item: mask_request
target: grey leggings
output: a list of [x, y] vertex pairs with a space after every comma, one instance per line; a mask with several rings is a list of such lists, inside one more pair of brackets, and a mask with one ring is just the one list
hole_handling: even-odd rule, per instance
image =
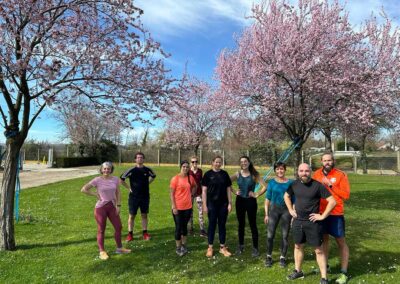
[[267, 254], [272, 256], [273, 244], [275, 233], [280, 220], [280, 224], [282, 233], [281, 250], [281, 256], [286, 257], [287, 252], [288, 248], [288, 238], [292, 216], [290, 214], [287, 208], [273, 204], [270, 206], [269, 213], [269, 218], [267, 228]]

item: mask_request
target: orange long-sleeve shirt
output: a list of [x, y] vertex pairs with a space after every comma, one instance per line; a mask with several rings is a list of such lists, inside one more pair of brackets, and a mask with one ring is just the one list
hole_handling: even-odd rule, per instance
[[[325, 175], [320, 167], [313, 175], [313, 179], [314, 179], [322, 183], [329, 191], [335, 199], [337, 204], [331, 212], [330, 215], [344, 215], [344, 200], [349, 199], [350, 195], [350, 187], [348, 179], [346, 174], [338, 169], [334, 168], [330, 171], [326, 177], [332, 185], [330, 188], [324, 180]], [[323, 213], [327, 205], [327, 201], [325, 199], [321, 199], [320, 204], [320, 212]]]

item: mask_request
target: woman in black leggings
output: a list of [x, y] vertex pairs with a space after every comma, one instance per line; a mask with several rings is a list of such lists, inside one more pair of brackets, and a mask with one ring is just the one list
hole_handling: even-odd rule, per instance
[[240, 164], [241, 170], [231, 177], [231, 180], [237, 182], [239, 190], [233, 193], [237, 194], [236, 201], [236, 212], [238, 223], [238, 236], [239, 242], [237, 252], [237, 254], [242, 254], [244, 250], [244, 242], [245, 224], [246, 212], [248, 219], [251, 230], [253, 246], [252, 257], [259, 257], [258, 242], [258, 231], [256, 219], [257, 213], [257, 203], [254, 192], [256, 184], [258, 183], [262, 186], [261, 190], [265, 190], [265, 183], [256, 170], [248, 156], [242, 156], [240, 159]]
[[[282, 237], [280, 252], [280, 267], [286, 267], [286, 256], [288, 248], [288, 236], [290, 228], [290, 224], [292, 218], [285, 204], [283, 196], [289, 186], [293, 181], [285, 177], [286, 168], [286, 164], [280, 162], [274, 163], [274, 169], [276, 177], [268, 182], [265, 204], [265, 215], [264, 222], [267, 226], [267, 255], [265, 263], [266, 267], [271, 267], [273, 262], [272, 257], [273, 243], [277, 227], [280, 221]], [[264, 192], [260, 191], [260, 195]]]

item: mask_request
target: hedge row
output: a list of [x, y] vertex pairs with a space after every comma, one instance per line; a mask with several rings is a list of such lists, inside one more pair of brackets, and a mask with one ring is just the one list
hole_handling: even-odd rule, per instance
[[97, 158], [95, 157], [57, 157], [56, 160], [56, 167], [61, 168], [65, 168], [72, 167], [81, 166], [98, 165], [99, 163]]

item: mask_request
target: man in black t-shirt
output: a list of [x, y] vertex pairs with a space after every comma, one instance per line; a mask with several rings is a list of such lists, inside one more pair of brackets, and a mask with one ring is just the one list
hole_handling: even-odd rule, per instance
[[[328, 283], [327, 276], [327, 262], [322, 247], [322, 228], [320, 221], [325, 219], [336, 204], [334, 197], [330, 193], [323, 185], [311, 178], [311, 170], [308, 164], [302, 163], [298, 169], [298, 179], [291, 184], [284, 196], [285, 202], [289, 211], [293, 218], [293, 222], [292, 229], [295, 246], [294, 252], [295, 266], [295, 271], [286, 278], [292, 280], [305, 277], [301, 269], [304, 256], [304, 243], [306, 242], [315, 248], [316, 258], [321, 274], [321, 284]], [[326, 199], [328, 204], [324, 212], [319, 215], [320, 199]], [[295, 197], [295, 209], [292, 203], [292, 197]]]
[[[126, 239], [129, 242], [133, 240], [133, 233], [134, 221], [137, 214], [138, 209], [140, 208], [142, 220], [143, 240], [150, 240], [150, 236], [147, 230], [148, 220], [147, 215], [149, 211], [150, 194], [149, 193], [149, 184], [154, 180], [156, 176], [153, 170], [143, 165], [144, 161], [144, 154], [140, 152], [135, 154], [135, 158], [136, 166], [127, 170], [126, 172], [121, 175], [120, 179], [122, 180], [121, 184], [125, 187], [130, 190], [128, 202], [129, 208], [128, 229], [129, 233]], [[125, 181], [127, 177], [129, 180], [130, 186], [128, 186]]]

